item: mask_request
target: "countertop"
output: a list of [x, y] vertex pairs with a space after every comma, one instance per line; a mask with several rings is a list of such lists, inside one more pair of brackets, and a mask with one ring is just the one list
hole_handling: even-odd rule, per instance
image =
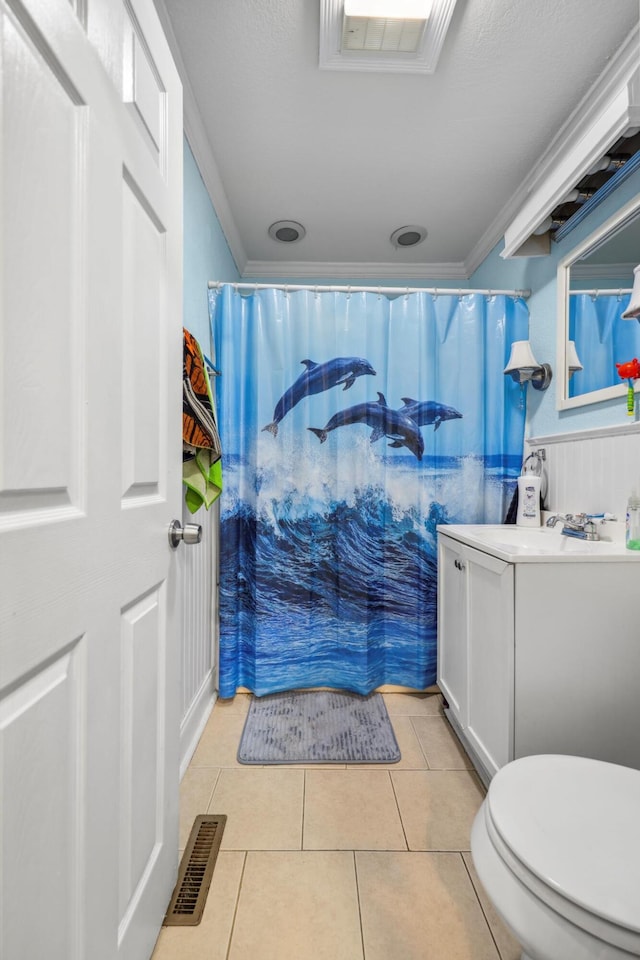
[[612, 538], [595, 541], [581, 540], [561, 533], [561, 523], [554, 527], [520, 527], [516, 525], [470, 525], [454, 524], [437, 526], [438, 533], [446, 535], [464, 544], [508, 562], [544, 563], [569, 562], [640, 562], [640, 551], [628, 550], [624, 542], [624, 525], [619, 523], [605, 524], [601, 534]]

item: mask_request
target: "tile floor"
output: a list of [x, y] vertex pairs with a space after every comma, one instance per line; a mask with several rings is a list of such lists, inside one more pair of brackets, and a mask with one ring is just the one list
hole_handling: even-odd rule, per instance
[[440, 694], [383, 694], [402, 754], [400, 763], [388, 765], [243, 766], [236, 761], [236, 754], [251, 696], [239, 694], [232, 700], [217, 702], [181, 786], [181, 848], [186, 842], [194, 817], [200, 813], [227, 814], [228, 818], [202, 921], [193, 928], [163, 928], [151, 960], [519, 960], [520, 949], [489, 905], [475, 874], [469, 850], [469, 829], [485, 791], [443, 715]]

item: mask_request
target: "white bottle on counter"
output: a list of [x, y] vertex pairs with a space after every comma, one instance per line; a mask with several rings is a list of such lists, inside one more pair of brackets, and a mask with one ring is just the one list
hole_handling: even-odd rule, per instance
[[527, 526], [540, 526], [541, 521], [540, 512], [540, 495], [541, 477], [528, 473], [518, 478], [518, 502], [516, 520], [516, 525]]

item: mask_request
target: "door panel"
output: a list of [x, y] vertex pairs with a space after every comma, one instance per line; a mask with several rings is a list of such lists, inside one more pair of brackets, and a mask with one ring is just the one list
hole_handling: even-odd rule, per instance
[[[80, 791], [84, 773], [81, 743], [84, 729], [85, 638], [78, 638], [60, 656], [24, 681], [0, 701], [0, 750], [2, 782], [12, 787], [3, 791], [2, 869], [8, 879], [29, 877], [28, 885], [20, 888], [20, 897], [37, 906], [37, 923], [25, 924], [22, 912], [6, 910], [2, 919], [2, 957], [11, 958], [56, 956], [79, 960], [82, 956], [77, 936], [82, 908], [82, 869], [80, 857], [84, 819], [73, 812], [82, 810]], [[43, 848], [65, 882], [52, 885], [50, 876], [40, 870]]]
[[2, 222], [10, 227], [3, 253], [3, 362], [1, 383], [3, 440], [0, 480], [0, 523], [5, 527], [29, 522], [44, 523], [51, 510], [81, 506], [81, 421], [83, 380], [79, 373], [83, 322], [75, 267], [81, 243], [81, 209], [85, 194], [79, 156], [85, 128], [81, 98], [50, 49], [42, 54], [43, 40], [33, 23], [28, 22], [29, 32], [14, 18], [2, 18], [2, 60], [7, 66], [2, 99], [4, 143], [11, 142], [2, 173]]
[[166, 445], [162, 441], [162, 424], [157, 415], [162, 402], [161, 385], [161, 362], [163, 326], [162, 279], [166, 258], [163, 227], [148, 213], [129, 177], [123, 179], [123, 231], [122, 238], [124, 301], [123, 320], [123, 378], [122, 423], [123, 507], [130, 507], [141, 498], [162, 495], [166, 473]]

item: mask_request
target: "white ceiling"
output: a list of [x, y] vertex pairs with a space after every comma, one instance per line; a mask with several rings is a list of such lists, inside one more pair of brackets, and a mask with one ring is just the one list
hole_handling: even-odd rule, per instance
[[[213, 160], [204, 179], [214, 187], [216, 209], [241, 272], [248, 276], [466, 277], [504, 233], [504, 214], [545, 149], [638, 22], [639, 0], [458, 0], [435, 74], [414, 75], [325, 71], [318, 67], [320, 0], [156, 0], [169, 16], [187, 79], [187, 113], [195, 105], [204, 126], [198, 152], [208, 140]], [[293, 245], [270, 239], [267, 228], [276, 220], [297, 220], [306, 227], [306, 237]], [[397, 249], [388, 241], [393, 230], [409, 223], [425, 226], [428, 239], [413, 248]]]

